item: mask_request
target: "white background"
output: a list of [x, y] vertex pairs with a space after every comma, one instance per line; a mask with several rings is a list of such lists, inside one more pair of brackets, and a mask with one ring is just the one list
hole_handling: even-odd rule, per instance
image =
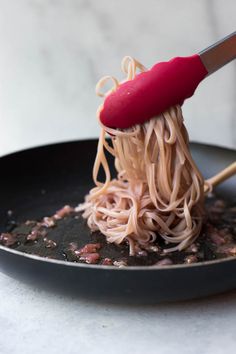
[[[120, 75], [120, 61], [124, 55], [132, 55], [149, 67], [157, 61], [166, 60], [178, 55], [189, 55], [197, 52], [224, 36], [235, 30], [236, 4], [234, 0], [225, 1], [221, 0], [149, 0], [145, 1], [131, 0], [16, 0], [0, 0], [0, 154], [26, 147], [52, 142], [98, 136], [98, 127], [95, 112], [100, 100], [95, 97], [94, 87], [98, 79], [106, 74]], [[204, 81], [200, 86], [194, 97], [184, 104], [184, 113], [191, 139], [229, 146], [236, 146], [236, 63], [232, 63]]]
[[[95, 97], [94, 88], [97, 80], [104, 74], [119, 74], [120, 59], [127, 54], [134, 56], [148, 66], [160, 60], [165, 60], [178, 55], [191, 55], [236, 29], [236, 0], [142, 0], [0, 0], [0, 154], [49, 142], [98, 136], [98, 129], [95, 113], [99, 100]], [[235, 353], [236, 344], [236, 292], [196, 301], [150, 306], [134, 306], [109, 304], [51, 293], [29, 286], [0, 273], [0, 354], [76, 354], [80, 353], [93, 354], [144, 354], [223, 354]], [[236, 63], [231, 63], [201, 84], [195, 96], [184, 105], [185, 118], [192, 139], [236, 147], [236, 89]]]

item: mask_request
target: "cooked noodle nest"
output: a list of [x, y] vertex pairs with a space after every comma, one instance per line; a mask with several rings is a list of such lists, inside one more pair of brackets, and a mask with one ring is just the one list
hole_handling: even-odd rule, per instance
[[[104, 126], [100, 122], [101, 130], [96, 157], [93, 170], [93, 178], [95, 186], [85, 198], [85, 202], [78, 206], [77, 210], [82, 211], [91, 231], [99, 231], [106, 237], [108, 242], [113, 242], [117, 244], [127, 241], [130, 247], [130, 255], [135, 255], [137, 247], [144, 246], [153, 242], [158, 238], [163, 238], [166, 244], [165, 252], [171, 252], [186, 249], [199, 235], [202, 227], [204, 216], [204, 180], [192, 158], [189, 148], [189, 139], [184, 123], [181, 107], [176, 105], [160, 115], [141, 125], [137, 125], [125, 130], [112, 129]], [[144, 66], [131, 57], [125, 57], [122, 62], [122, 69], [126, 76], [126, 81], [134, 78], [137, 72], [146, 70]], [[99, 81], [96, 87], [97, 94], [103, 97], [116, 90], [120, 83], [113, 77], [107, 76]], [[114, 156], [115, 166], [118, 176], [112, 180], [106, 155], [106, 151]], [[98, 181], [98, 172], [102, 166], [105, 174], [105, 182]], [[112, 88], [103, 94], [102, 89], [109, 79], [112, 83]], [[111, 144], [106, 139], [106, 133], [111, 134]], [[209, 184], [205, 190], [212, 189]], [[100, 107], [97, 112], [99, 117]]]

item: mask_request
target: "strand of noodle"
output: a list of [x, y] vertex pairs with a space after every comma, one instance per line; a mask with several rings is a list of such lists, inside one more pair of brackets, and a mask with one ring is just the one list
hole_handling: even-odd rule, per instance
[[[103, 148], [105, 139], [105, 132], [102, 128], [98, 145], [98, 149], [94, 165], [93, 172], [93, 179], [97, 187], [101, 187], [97, 192], [93, 193], [93, 197], [95, 197], [101, 194], [105, 191], [109, 184], [110, 180], [110, 172], [107, 160], [106, 159]], [[98, 173], [100, 166], [101, 165], [102, 165], [105, 173], [105, 183], [103, 184], [97, 180]]]

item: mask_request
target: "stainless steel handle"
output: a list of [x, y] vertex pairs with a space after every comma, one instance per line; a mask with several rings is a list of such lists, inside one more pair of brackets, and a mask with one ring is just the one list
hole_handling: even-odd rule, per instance
[[208, 75], [212, 74], [223, 66], [231, 61], [236, 58], [236, 32], [233, 32], [233, 33], [200, 52], [201, 53], [198, 53], [204, 65], [208, 72]]

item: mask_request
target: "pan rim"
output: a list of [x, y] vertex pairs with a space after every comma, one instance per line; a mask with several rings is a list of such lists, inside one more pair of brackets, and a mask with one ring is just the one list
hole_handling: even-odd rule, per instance
[[173, 269], [184, 269], [197, 268], [207, 266], [216, 265], [220, 263], [223, 263], [236, 261], [236, 257], [232, 256], [225, 258], [212, 260], [189, 264], [177, 264], [162, 266], [154, 266], [156, 265], [148, 266], [132, 266], [118, 267], [106, 265], [92, 264], [88, 264], [76, 262], [64, 261], [65, 260], [50, 259], [48, 258], [26, 253], [0, 245], [0, 251], [4, 251], [4, 252], [13, 254], [18, 256], [23, 257], [37, 261], [53, 264], [61, 265], [69, 267], [74, 267], [90, 269], [103, 270], [126, 271], [167, 271]]
[[[11, 155], [15, 155], [43, 148], [53, 147], [58, 145], [79, 143], [80, 142], [94, 142], [98, 141], [98, 138], [94, 137], [90, 138], [86, 138], [67, 140], [63, 140], [58, 142], [54, 142], [45, 144], [41, 144], [27, 148], [24, 148], [19, 150], [6, 153], [7, 154], [0, 155], [0, 160], [4, 158], [10, 157]], [[193, 145], [201, 146], [205, 147], [216, 148], [222, 150], [226, 150], [230, 152], [236, 152], [236, 148], [213, 144], [206, 143], [202, 143], [198, 141], [194, 140], [192, 140], [188, 143], [190, 143], [190, 148], [192, 144]]]
[[[177, 264], [162, 266], [136, 266], [118, 267], [105, 265], [93, 264], [89, 264], [53, 259], [42, 257], [35, 255], [29, 254], [13, 249], [0, 245], [0, 251], [1, 251], [25, 258], [50, 264], [54, 264], [61, 265], [69, 267], [75, 267], [89, 269], [103, 270], [124, 271], [169, 271], [172, 269], [188, 269], [214, 265], [221, 264], [228, 262], [232, 262], [236, 261], [236, 257], [232, 256], [225, 258], [218, 259], [196, 263], [188, 264]], [[77, 140], [69, 140], [62, 141], [46, 144], [39, 145], [8, 153], [0, 156], [0, 160], [14, 155], [23, 153], [38, 149], [51, 147], [59, 145], [76, 143], [83, 142], [95, 142], [99, 139], [95, 138], [84, 138]], [[213, 144], [207, 144], [195, 141], [190, 141], [190, 145], [194, 145], [213, 148], [230, 151], [232, 152], [236, 152], [236, 149]]]

